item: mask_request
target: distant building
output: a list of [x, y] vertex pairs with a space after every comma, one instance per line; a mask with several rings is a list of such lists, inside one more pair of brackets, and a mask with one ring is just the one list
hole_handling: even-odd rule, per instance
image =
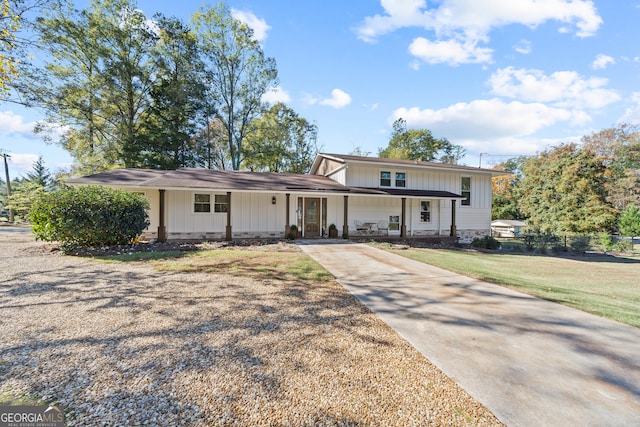
[[525, 221], [517, 220], [494, 220], [491, 224], [492, 235], [495, 237], [521, 237], [523, 230], [527, 225]]

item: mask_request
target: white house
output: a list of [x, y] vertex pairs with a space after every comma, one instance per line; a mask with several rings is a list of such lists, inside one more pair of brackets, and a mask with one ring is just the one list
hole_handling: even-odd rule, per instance
[[463, 241], [491, 233], [491, 177], [502, 172], [465, 166], [414, 161], [331, 154], [318, 154], [309, 174], [289, 174], [183, 168], [175, 170], [121, 169], [68, 180], [73, 185], [99, 184], [144, 194], [150, 202], [150, 226], [145, 232], [146, 237], [164, 239], [222, 239], [284, 237], [295, 224], [304, 238], [326, 237], [329, 225], [334, 224], [342, 235], [418, 237], [425, 236], [457, 236]]
[[517, 220], [495, 220], [491, 222], [492, 235], [496, 237], [521, 237], [523, 230], [527, 225], [525, 221]]

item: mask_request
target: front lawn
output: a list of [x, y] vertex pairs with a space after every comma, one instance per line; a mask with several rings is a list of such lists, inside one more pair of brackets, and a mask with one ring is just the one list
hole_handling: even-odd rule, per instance
[[548, 256], [524, 254], [486, 253], [478, 251], [412, 248], [404, 250], [388, 249], [394, 253], [451, 271], [502, 285], [528, 294], [559, 303], [634, 326], [640, 327], [640, 259], [591, 254], [582, 256]]

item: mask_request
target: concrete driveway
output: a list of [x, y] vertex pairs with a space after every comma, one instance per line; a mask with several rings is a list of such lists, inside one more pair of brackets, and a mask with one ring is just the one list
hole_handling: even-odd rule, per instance
[[300, 247], [337, 277], [338, 281], [475, 398], [487, 407], [504, 423], [515, 426], [640, 426], [640, 329], [605, 319], [491, 284], [459, 275], [414, 261], [362, 244], [344, 242], [329, 244], [324, 241], [300, 241]]

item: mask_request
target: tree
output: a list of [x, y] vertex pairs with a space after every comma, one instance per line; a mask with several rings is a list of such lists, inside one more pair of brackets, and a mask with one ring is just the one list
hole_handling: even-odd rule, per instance
[[32, 167], [32, 171], [28, 172], [25, 181], [33, 182], [40, 186], [44, 189], [50, 190], [54, 184], [54, 180], [49, 170], [45, 165], [43, 157], [39, 155], [38, 161], [34, 162]]
[[229, 9], [223, 2], [209, 9], [203, 8], [192, 16], [192, 21], [205, 62], [205, 83], [208, 87], [208, 97], [216, 102], [214, 115], [224, 126], [231, 164], [233, 170], [238, 170], [244, 158], [243, 143], [252, 130], [252, 123], [266, 109], [261, 97], [277, 84], [277, 72], [274, 58], [266, 58], [259, 44], [253, 37], [253, 32], [247, 25], [232, 17]]
[[248, 145], [245, 151], [245, 165], [249, 170], [294, 173], [305, 173], [309, 171], [318, 151], [316, 143], [317, 137], [317, 126], [298, 116], [295, 111], [281, 103], [277, 103], [261, 117], [255, 120], [253, 125], [256, 131], [247, 138]]
[[8, 205], [15, 213], [19, 217], [24, 220], [28, 218], [34, 201], [43, 193], [53, 189], [54, 181], [49, 171], [46, 167], [42, 156], [40, 156], [37, 161], [33, 163], [32, 169], [25, 178], [13, 180], [11, 184], [12, 188], [11, 196], [8, 199]]
[[387, 147], [379, 150], [379, 157], [387, 158], [406, 159], [422, 161], [439, 161], [445, 163], [455, 164], [465, 155], [465, 151], [463, 147], [451, 143], [445, 138], [435, 139], [428, 129], [407, 129], [406, 122], [404, 119], [400, 118], [393, 123], [393, 131], [389, 143]]
[[225, 139], [225, 130], [221, 121], [209, 115], [205, 114], [202, 118], [207, 119], [206, 125], [198, 131], [194, 139], [194, 159], [195, 165], [209, 169], [215, 169], [226, 170], [231, 168], [228, 146]]
[[0, 96], [9, 92], [9, 82], [13, 79], [18, 76], [18, 60], [12, 57], [11, 53], [15, 48], [16, 32], [20, 25], [20, 18], [11, 7], [9, 0], [2, 0], [0, 3], [0, 52], [4, 52], [0, 56]]
[[630, 237], [640, 236], [640, 208], [633, 205], [630, 205], [620, 216], [618, 224], [621, 233], [626, 236], [632, 236]]
[[521, 156], [515, 158], [509, 159], [505, 162], [495, 166], [494, 169], [507, 171], [507, 173], [503, 175], [492, 177], [492, 219], [508, 219], [515, 220], [524, 218], [518, 206], [518, 199], [516, 189], [518, 184], [522, 177], [522, 167], [527, 157]]
[[[29, 14], [34, 15], [36, 11], [47, 8], [51, 0], [0, 0], [0, 101], [28, 105], [28, 100], [22, 98], [20, 91], [24, 76], [28, 79], [29, 71], [29, 64], [32, 62], [29, 57], [29, 48], [35, 45], [34, 40], [30, 37], [33, 22], [28, 19]], [[17, 97], [11, 95], [19, 95]]]
[[142, 134], [132, 146], [131, 156], [138, 165], [150, 168], [173, 169], [195, 165], [193, 136], [197, 131], [197, 117], [204, 102], [203, 95], [205, 91], [201, 83], [198, 70], [201, 69], [195, 36], [186, 25], [177, 19], [157, 16], [155, 21], [158, 28], [159, 38], [153, 53], [154, 68], [156, 72], [156, 77], [150, 92], [151, 100], [148, 113], [145, 117]]
[[622, 211], [630, 204], [640, 205], [640, 165], [640, 125], [621, 124], [616, 127], [605, 129], [582, 138], [583, 147], [602, 162], [607, 168], [605, 187], [608, 202], [617, 210]]
[[78, 12], [70, 3], [59, 5], [38, 21], [37, 26], [47, 59], [44, 68], [30, 86], [25, 87], [34, 101], [45, 109], [48, 122], [66, 126], [67, 130], [59, 143], [75, 158], [80, 173], [89, 173], [110, 169], [116, 166], [137, 166], [136, 143], [141, 133], [141, 126], [150, 102], [150, 93], [155, 72], [151, 56], [157, 38], [154, 25], [129, 0], [92, 0], [89, 8]]
[[544, 233], [590, 233], [608, 230], [615, 223], [615, 211], [605, 200], [604, 182], [606, 169], [603, 163], [587, 150], [581, 149], [575, 144], [564, 144], [543, 153], [538, 156], [529, 158], [523, 165], [523, 177], [517, 188], [520, 209], [528, 218], [529, 226]]

